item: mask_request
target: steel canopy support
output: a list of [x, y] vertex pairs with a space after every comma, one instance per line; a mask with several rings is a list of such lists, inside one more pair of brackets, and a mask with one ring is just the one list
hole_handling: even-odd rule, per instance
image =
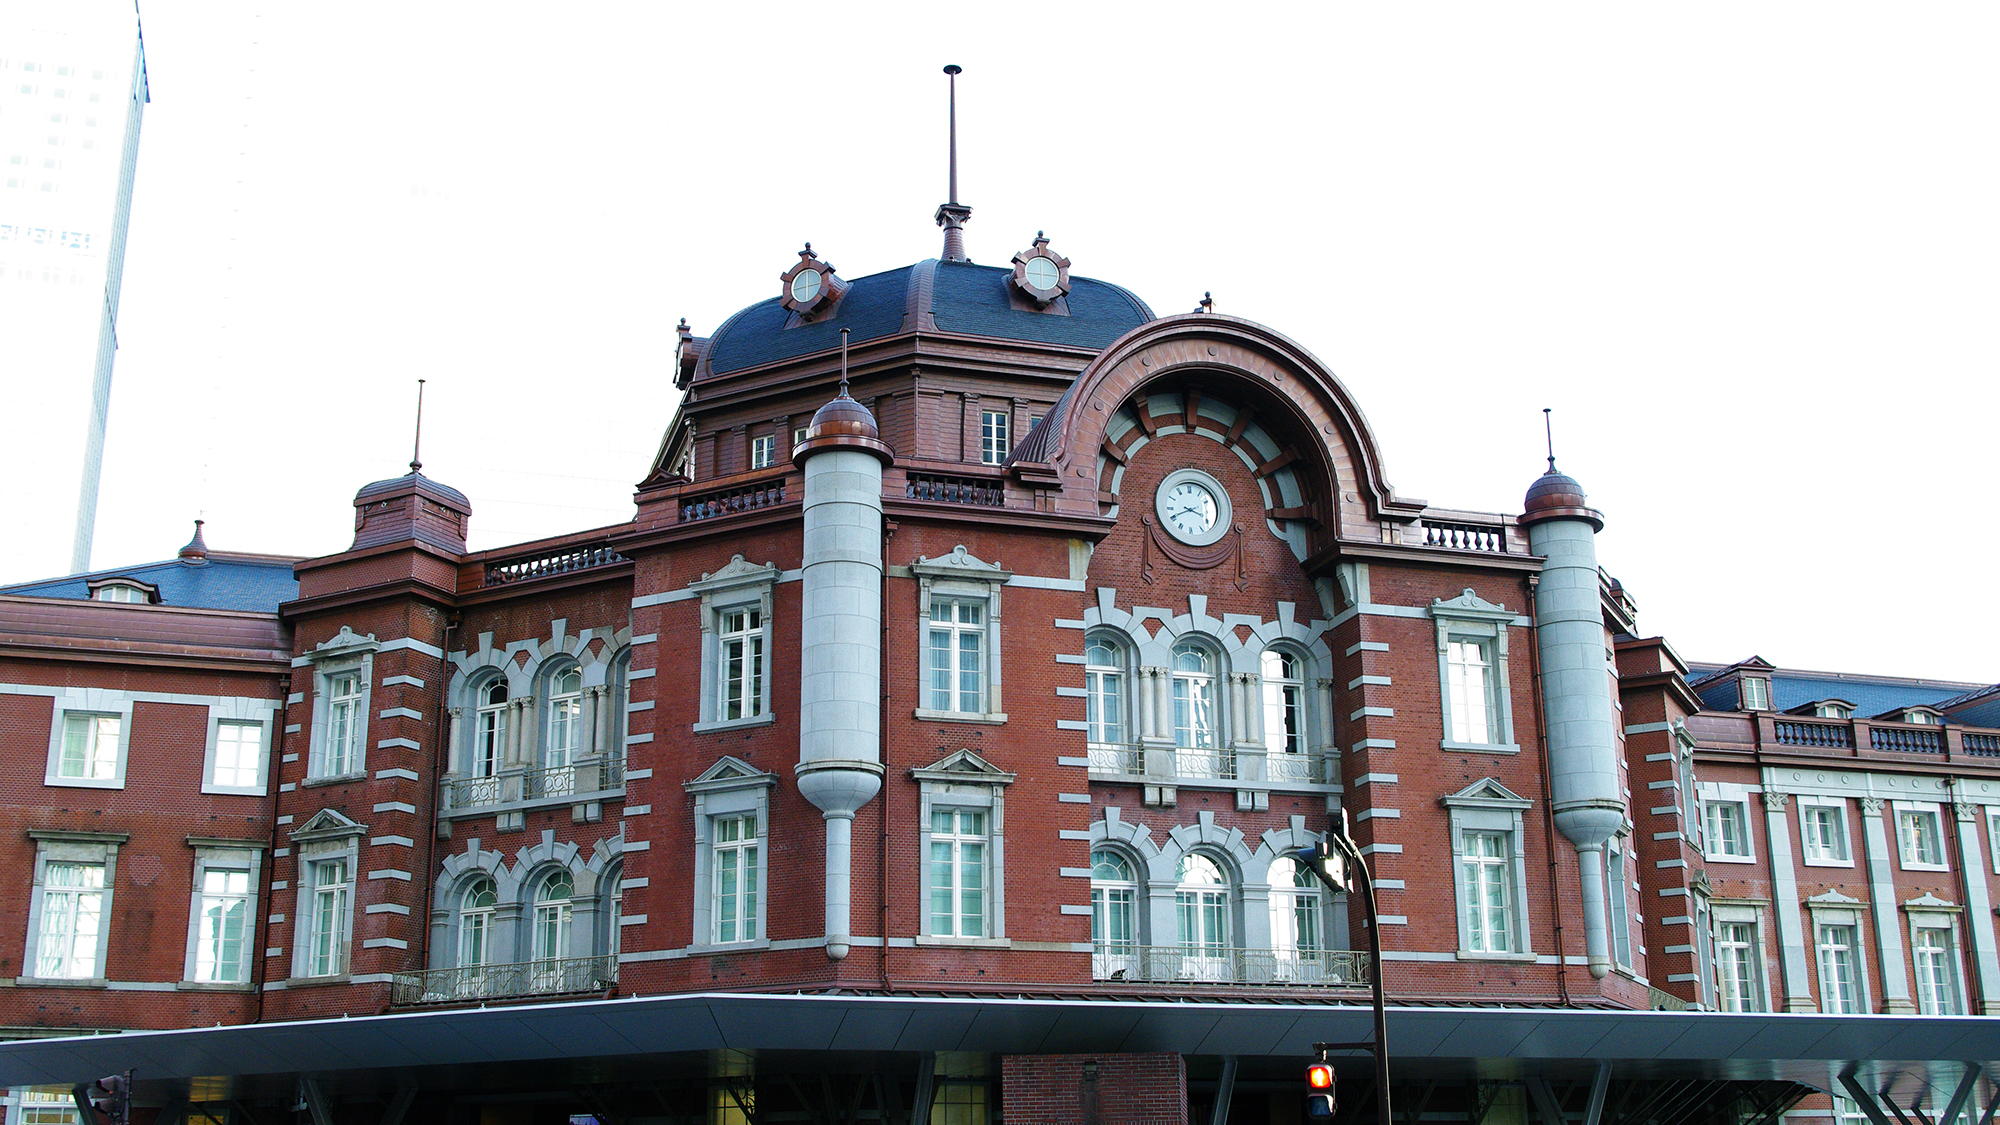
[[1591, 1087], [1583, 1125], [1601, 1125], [1603, 1108], [1607, 1097], [1611, 1073], [1610, 1062], [1598, 1062]]
[[313, 1125], [334, 1125], [322, 1091], [316, 1079], [309, 1077], [300, 1077], [298, 1081], [298, 1103], [309, 1115]]
[[1211, 1125], [1227, 1125], [1230, 1106], [1233, 1100], [1233, 1090], [1238, 1068], [1238, 1056], [1228, 1055], [1222, 1058], [1222, 1069], [1218, 1079], [1215, 1100], [1212, 1107], [1210, 1118]]

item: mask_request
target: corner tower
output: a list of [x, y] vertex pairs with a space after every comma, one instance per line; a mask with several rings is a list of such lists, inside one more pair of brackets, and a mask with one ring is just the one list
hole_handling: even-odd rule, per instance
[[881, 491], [884, 465], [893, 458], [870, 411], [848, 395], [844, 377], [839, 395], [818, 410], [793, 453], [793, 462], [804, 471], [801, 644], [800, 747], [796, 773], [800, 793], [822, 812], [826, 828], [825, 891], [826, 950], [830, 960], [844, 959], [851, 945], [852, 826], [854, 814], [880, 792], [884, 770], [881, 751], [883, 545]]
[[1626, 812], [1620, 789], [1618, 753], [1606, 675], [1605, 642], [1594, 535], [1604, 526], [1601, 513], [1589, 507], [1579, 482], [1557, 470], [1551, 454], [1548, 469], [1527, 491], [1520, 523], [1527, 529], [1531, 551], [1545, 559], [1534, 593], [1537, 643], [1546, 722], [1552, 807], [1556, 826], [1578, 851], [1588, 964], [1592, 977], [1604, 978], [1611, 964], [1606, 918], [1605, 845], [1624, 824]]

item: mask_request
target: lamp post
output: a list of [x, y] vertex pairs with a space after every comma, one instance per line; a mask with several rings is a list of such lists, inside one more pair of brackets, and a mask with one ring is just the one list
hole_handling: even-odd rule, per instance
[[1313, 1045], [1323, 1058], [1327, 1050], [1370, 1048], [1375, 1064], [1378, 1125], [1392, 1125], [1380, 926], [1373, 877], [1363, 856], [1350, 835], [1346, 812], [1344, 808], [1317, 845], [1296, 850], [1293, 854], [1330, 892], [1347, 894], [1357, 876], [1367, 912], [1370, 945], [1373, 1022], [1373, 1043], [1317, 1043]]

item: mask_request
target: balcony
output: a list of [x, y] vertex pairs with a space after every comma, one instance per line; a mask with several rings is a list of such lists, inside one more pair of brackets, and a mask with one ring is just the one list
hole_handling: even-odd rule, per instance
[[1219, 748], [1171, 748], [1170, 772], [1156, 778], [1147, 768], [1147, 750], [1138, 747], [1115, 744], [1091, 744], [1088, 750], [1091, 777], [1128, 779], [1141, 778], [1178, 782], [1225, 781], [1279, 786], [1325, 784], [1332, 780], [1329, 755], [1319, 751], [1301, 753], [1267, 753]]
[[489, 810], [529, 803], [600, 799], [621, 794], [625, 783], [624, 760], [588, 758], [569, 765], [528, 769], [507, 768], [494, 775], [470, 776], [448, 776], [441, 786], [445, 811]]
[[503, 999], [545, 997], [603, 992], [617, 983], [617, 962], [611, 954], [594, 956], [442, 969], [394, 974], [391, 985], [391, 1004], [402, 1006], [461, 1003]]
[[2000, 758], [2000, 731], [1951, 724], [1941, 725], [1893, 722], [1879, 719], [1837, 718], [1756, 712], [1736, 719], [1720, 719], [1705, 728], [1705, 736], [1751, 746], [1794, 749], [1843, 757], [1890, 756], [1924, 758], [1945, 762], [1966, 758]]
[[1207, 984], [1278, 987], [1366, 988], [1372, 983], [1372, 958], [1365, 951], [1244, 949], [1207, 946], [1149, 946], [1101, 944], [1093, 952], [1093, 976], [1097, 981], [1148, 983]]

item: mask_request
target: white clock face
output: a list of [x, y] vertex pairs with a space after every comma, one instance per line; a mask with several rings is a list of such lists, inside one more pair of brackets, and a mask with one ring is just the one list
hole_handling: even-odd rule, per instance
[[1184, 469], [1176, 471], [1163, 480], [1156, 494], [1156, 509], [1164, 527], [1177, 538], [1192, 545], [1206, 545], [1217, 541], [1227, 529], [1230, 512], [1227, 495], [1213, 478], [1198, 470]]

